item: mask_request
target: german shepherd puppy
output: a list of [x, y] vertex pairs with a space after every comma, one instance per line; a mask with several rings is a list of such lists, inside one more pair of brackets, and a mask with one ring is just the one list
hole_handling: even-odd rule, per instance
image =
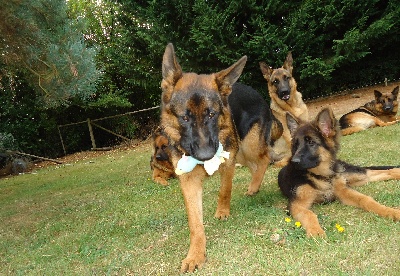
[[281, 191], [289, 200], [288, 208], [291, 214], [305, 229], [307, 236], [324, 236], [325, 234], [318, 221], [316, 214], [309, 210], [314, 203], [330, 202], [337, 199], [344, 204], [358, 207], [383, 217], [387, 217], [396, 221], [400, 220], [400, 211], [380, 204], [370, 197], [360, 193], [351, 188], [363, 185], [369, 182], [393, 179], [400, 179], [400, 169], [393, 167], [377, 167], [363, 168], [346, 163], [336, 158], [339, 148], [340, 129], [331, 109], [327, 108], [321, 111], [312, 122], [300, 123], [291, 115], [287, 114], [287, 124], [293, 136], [292, 145], [292, 155], [289, 164], [278, 173], [278, 183]]
[[351, 134], [374, 127], [379, 126], [386, 126], [391, 125], [397, 123], [398, 119], [396, 115], [398, 111], [398, 100], [399, 86], [396, 86], [392, 92], [387, 92], [383, 93], [377, 90], [374, 91], [375, 100], [371, 101], [360, 107], [342, 116], [339, 121], [342, 131], [342, 135], [347, 135]]
[[[209, 75], [183, 72], [177, 60], [173, 45], [168, 43], [163, 57], [161, 86], [162, 90], [161, 105], [161, 126], [169, 139], [169, 143], [172, 147], [171, 156], [172, 163], [177, 170], [181, 160], [194, 160], [199, 163], [214, 160], [221, 147], [229, 156], [219, 166], [221, 178], [221, 184], [215, 218], [226, 219], [230, 214], [230, 206], [232, 183], [239, 143], [238, 136], [232, 118], [228, 102], [228, 97], [232, 91], [232, 86], [240, 76], [247, 60], [247, 56], [244, 56], [227, 69]], [[178, 176], [186, 208], [190, 233], [190, 245], [187, 257], [181, 262], [181, 272], [192, 271], [203, 266], [206, 260], [206, 239], [203, 221], [202, 198], [202, 185], [204, 178], [209, 174], [203, 165], [196, 165], [191, 169]]]
[[282, 160], [276, 163], [278, 166], [282, 166], [286, 165], [289, 159], [290, 155], [291, 136], [286, 123], [286, 113], [288, 112], [300, 120], [304, 121], [308, 121], [308, 109], [302, 98], [302, 94], [297, 89], [297, 84], [292, 74], [293, 68], [293, 60], [291, 52], [289, 52], [281, 68], [273, 69], [263, 62], [259, 63], [262, 74], [267, 81], [269, 95], [271, 99], [270, 107], [274, 116], [283, 124], [283, 137], [282, 141], [278, 141], [274, 147], [275, 155], [280, 157], [276, 161]]
[[265, 172], [267, 168], [273, 159], [273, 153], [272, 148], [277, 140], [282, 136], [283, 130], [282, 124], [274, 116], [271, 111], [269, 106], [262, 96], [255, 90], [249, 86], [239, 83], [235, 83], [231, 93], [228, 98], [229, 105], [231, 109], [232, 115], [239, 137], [240, 142], [239, 147], [239, 151], [237, 157], [237, 162], [249, 168], [252, 175], [252, 179], [248, 187], [246, 195], [254, 195], [259, 191]]
[[150, 161], [150, 166], [152, 170], [152, 180], [155, 182], [160, 184], [164, 186], [168, 186], [168, 179], [176, 177], [172, 163], [170, 159], [171, 151], [171, 147], [169, 144], [167, 136], [158, 128], [153, 134], [153, 154]]

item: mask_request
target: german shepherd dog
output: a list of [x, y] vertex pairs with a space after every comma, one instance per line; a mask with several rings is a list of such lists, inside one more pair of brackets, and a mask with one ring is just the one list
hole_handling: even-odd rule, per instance
[[176, 177], [172, 163], [170, 159], [171, 153], [171, 147], [168, 141], [168, 137], [158, 128], [153, 134], [153, 153], [151, 157], [150, 164], [152, 171], [152, 180], [155, 182], [160, 184], [164, 186], [168, 186], [168, 179]]
[[268, 104], [262, 96], [255, 90], [249, 86], [239, 83], [235, 83], [232, 88], [232, 92], [228, 98], [228, 102], [231, 109], [232, 117], [239, 136], [239, 150], [236, 158], [237, 162], [249, 168], [252, 175], [252, 178], [247, 190], [246, 195], [254, 195], [259, 191], [265, 172], [272, 160], [273, 156], [272, 148], [277, 140], [283, 135], [283, 127], [279, 120], [274, 117]]
[[297, 89], [297, 84], [292, 74], [293, 68], [293, 60], [291, 52], [289, 52], [281, 68], [273, 69], [263, 62], [259, 63], [262, 74], [267, 81], [268, 90], [271, 101], [270, 107], [274, 116], [283, 124], [283, 134], [282, 139], [275, 144], [274, 148], [275, 156], [278, 156], [275, 161], [281, 161], [276, 163], [277, 166], [282, 166], [286, 165], [289, 159], [290, 155], [291, 136], [286, 123], [286, 112], [288, 112], [297, 118], [303, 121], [308, 121], [308, 109], [302, 98], [302, 94]]
[[374, 89], [375, 100], [371, 101], [360, 107], [342, 116], [339, 121], [342, 131], [342, 135], [349, 135], [370, 128], [378, 126], [386, 126], [391, 125], [397, 123], [398, 119], [397, 115], [398, 109], [398, 100], [399, 86], [396, 86], [392, 92], [386, 92], [384, 93]]
[[320, 111], [314, 121], [300, 123], [291, 115], [287, 114], [287, 124], [293, 136], [292, 145], [292, 155], [289, 164], [280, 170], [278, 177], [278, 183], [281, 191], [289, 200], [288, 209], [291, 214], [305, 229], [307, 236], [325, 236], [325, 232], [321, 227], [315, 214], [310, 209], [313, 204], [333, 201], [337, 199], [344, 204], [358, 207], [383, 217], [387, 217], [396, 221], [400, 220], [400, 211], [380, 204], [370, 197], [355, 191], [353, 187], [361, 186], [369, 182], [393, 179], [400, 179], [400, 169], [393, 167], [374, 167], [364, 168], [349, 164], [336, 158], [339, 148], [340, 127], [331, 109], [327, 108]]
[[221, 183], [215, 217], [221, 219], [226, 219], [230, 214], [230, 208], [231, 192], [239, 141], [228, 103], [228, 97], [232, 91], [232, 86], [240, 76], [247, 60], [245, 55], [227, 69], [209, 75], [183, 72], [177, 60], [173, 46], [170, 42], [166, 47], [163, 58], [162, 67], [161, 126], [166, 134], [172, 147], [171, 162], [177, 170], [181, 160], [188, 160], [188, 156], [197, 162], [204, 162], [204, 165], [197, 165], [178, 176], [186, 208], [190, 233], [190, 246], [187, 256], [181, 263], [181, 272], [191, 272], [198, 268], [202, 267], [206, 260], [206, 239], [203, 221], [202, 198], [202, 183], [208, 173], [205, 169], [205, 162], [214, 159], [221, 146], [229, 156], [219, 166], [221, 178]]

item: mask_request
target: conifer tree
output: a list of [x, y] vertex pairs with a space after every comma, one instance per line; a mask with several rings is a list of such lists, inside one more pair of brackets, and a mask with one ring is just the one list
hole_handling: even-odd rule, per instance
[[67, 2], [63, 0], [35, 0], [29, 1], [7, 0], [1, 0], [0, 20], [0, 47], [1, 75], [15, 76], [17, 72], [25, 77], [36, 92], [38, 97], [42, 98], [49, 105], [65, 104], [75, 97], [84, 99], [95, 93], [95, 84], [99, 74], [95, 64], [95, 48], [89, 48], [85, 45], [82, 32], [83, 25], [81, 21], [68, 18], [67, 9]]

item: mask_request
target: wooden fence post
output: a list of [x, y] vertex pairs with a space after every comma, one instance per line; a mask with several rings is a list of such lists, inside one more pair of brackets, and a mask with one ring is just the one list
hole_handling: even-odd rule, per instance
[[90, 134], [92, 144], [92, 148], [95, 149], [96, 149], [96, 145], [94, 136], [91, 123], [90, 120], [90, 118], [87, 119], [88, 125], [88, 126]]
[[60, 128], [61, 127], [57, 126], [59, 135], [60, 137], [61, 142], [64, 153], [65, 157], [66, 155], [66, 151], [63, 140], [61, 133]]

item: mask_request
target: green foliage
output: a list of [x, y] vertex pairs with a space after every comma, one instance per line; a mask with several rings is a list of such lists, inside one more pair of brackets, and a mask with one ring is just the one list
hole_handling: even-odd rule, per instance
[[25, 2], [15, 1], [2, 1], [2, 8], [0, 12], [0, 17], [4, 19], [0, 24], [0, 38], [2, 42], [0, 48], [1, 60], [4, 65], [3, 70], [11, 73], [25, 71], [23, 76], [29, 81], [31, 87], [35, 89], [38, 96], [42, 98], [44, 103], [51, 106], [56, 106], [62, 103], [67, 103], [70, 99], [75, 97], [85, 99], [95, 92], [95, 83], [99, 76], [99, 72], [94, 62], [95, 52], [94, 48], [87, 48], [83, 40], [81, 31], [83, 26], [79, 20], [67, 18], [67, 2], [63, 0], [41, 1], [37, 0]]
[[127, 108], [132, 106], [132, 105], [125, 97], [121, 97], [120, 95], [110, 93], [108, 94], [100, 94], [97, 100], [89, 103], [89, 107], [94, 108], [109, 108], [113, 107], [120, 108]]
[[15, 139], [11, 133], [0, 133], [0, 151], [4, 151], [6, 149], [17, 149], [16, 143]]
[[[153, 68], [151, 76], [145, 80], [158, 82], [161, 74], [159, 65], [164, 47], [169, 41], [175, 44], [177, 53], [185, 70], [206, 73], [223, 69], [245, 54], [249, 57], [244, 73], [240, 80], [253, 86], [265, 95], [265, 82], [262, 77], [258, 65], [258, 61], [266, 61], [272, 68], [281, 66], [288, 51], [293, 51], [295, 63], [295, 76], [305, 98], [320, 96], [332, 91], [338, 91], [351, 85], [356, 86], [361, 82], [383, 81], [382, 74], [389, 79], [399, 77], [400, 67], [394, 63], [391, 72], [376, 72], [373, 76], [366, 72], [372, 70], [362, 64], [381, 64], [388, 60], [393, 61], [400, 58], [399, 53], [393, 49], [398, 41], [400, 7], [393, 0], [386, 3], [376, 0], [358, 1], [330, 0], [320, 4], [313, 0], [284, 2], [280, 1], [235, 1], [225, 2], [196, 0], [186, 1], [162, 1], [138, 2], [119, 0], [121, 7], [124, 11], [119, 18], [125, 28], [129, 29], [130, 36], [124, 39], [131, 41], [130, 45], [136, 45], [146, 57], [137, 58], [140, 64], [152, 64]], [[137, 77], [132, 73], [131, 78], [142, 79], [136, 71]], [[358, 68], [349, 74], [348, 68]]]
[[59, 150], [55, 147], [60, 143], [52, 138], [57, 138], [57, 134], [55, 119], [57, 113], [38, 104], [36, 95], [33, 91], [32, 87], [24, 80], [24, 76], [18, 75], [14, 77], [10, 76], [3, 76], [1, 82], [2, 92], [0, 95], [0, 100], [2, 104], [0, 108], [0, 128], [5, 136], [11, 138], [6, 140], [8, 142], [3, 142], [4, 149], [11, 150], [18, 150], [33, 154], [45, 156], [55, 156]]

